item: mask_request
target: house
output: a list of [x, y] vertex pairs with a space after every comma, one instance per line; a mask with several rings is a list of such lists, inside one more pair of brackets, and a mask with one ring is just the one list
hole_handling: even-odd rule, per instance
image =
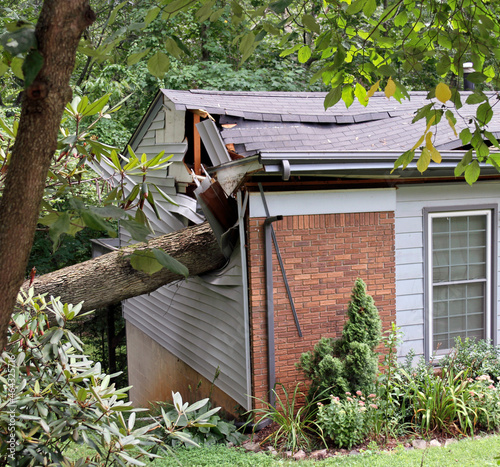
[[[402, 358], [412, 349], [427, 358], [449, 351], [455, 336], [471, 336], [498, 340], [498, 247], [500, 176], [492, 166], [483, 166], [480, 179], [471, 187], [453, 174], [466, 149], [447, 122], [440, 123], [434, 143], [444, 157], [440, 164], [432, 163], [422, 176], [413, 162], [404, 170], [391, 171], [398, 156], [416, 143], [426, 127], [424, 121], [411, 124], [415, 110], [427, 103], [425, 93], [415, 92], [401, 104], [377, 92], [365, 108], [357, 102], [347, 109], [342, 102], [324, 111], [324, 93], [237, 92], [160, 90], [129, 142], [136, 152], [153, 155], [163, 150], [173, 155], [171, 167], [156, 176], [155, 184], [177, 202], [177, 206], [158, 202], [162, 221], [150, 216], [156, 233], [167, 233], [208, 218], [228, 260], [224, 269], [165, 286], [148, 295], [127, 300], [124, 304], [127, 334], [131, 398], [137, 405], [170, 398], [171, 390], [185, 390], [184, 398], [197, 399], [211, 392], [214, 402], [235, 415], [252, 407], [255, 398], [267, 399], [270, 388], [278, 381], [291, 388], [303, 377], [295, 367], [302, 352], [312, 349], [322, 336], [340, 336], [354, 279], [362, 277], [380, 312], [386, 330], [394, 320], [405, 336], [397, 354]], [[500, 132], [500, 117], [495, 115], [489, 126], [491, 133]], [[474, 109], [460, 109], [464, 122]], [[121, 243], [130, 241], [125, 231], [120, 233]]]

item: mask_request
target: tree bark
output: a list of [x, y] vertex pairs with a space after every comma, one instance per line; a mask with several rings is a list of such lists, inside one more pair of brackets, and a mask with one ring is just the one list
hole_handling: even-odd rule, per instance
[[82, 33], [96, 18], [87, 0], [45, 0], [35, 30], [39, 51], [44, 60], [43, 66], [34, 81], [24, 93], [17, 136], [5, 182], [5, 186], [0, 204], [0, 349], [5, 348], [8, 324], [24, 274], [33, 240], [48, 171], [51, 159], [57, 146], [57, 137], [60, 123], [65, 105], [71, 99], [70, 78], [75, 62], [76, 51]]
[[[133, 269], [127, 257], [136, 249], [161, 248], [188, 268], [191, 275], [198, 275], [222, 267], [226, 261], [220, 250], [218, 243], [208, 223], [204, 223], [153, 239], [147, 243], [138, 244], [71, 266], [41, 276], [35, 279], [32, 285], [36, 294], [46, 293], [50, 296], [61, 297], [62, 302], [76, 304], [83, 301], [83, 311], [106, 307], [132, 297], [152, 292], [161, 286], [182, 278], [182, 276], [173, 273], [165, 268], [152, 275]], [[22, 285], [25, 290], [29, 287], [29, 280]]]

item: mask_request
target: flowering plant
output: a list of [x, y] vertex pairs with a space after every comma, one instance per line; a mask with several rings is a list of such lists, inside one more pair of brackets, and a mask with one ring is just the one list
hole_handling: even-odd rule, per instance
[[318, 424], [328, 438], [332, 439], [334, 443], [337, 447], [350, 449], [354, 445], [361, 443], [364, 440], [369, 428], [369, 421], [371, 417], [371, 412], [377, 409], [375, 402], [375, 394], [370, 394], [366, 399], [363, 395], [361, 391], [357, 391], [355, 395], [346, 391], [346, 399], [341, 399], [336, 396], [330, 396], [330, 403], [326, 404], [318, 403], [318, 411], [317, 418]]

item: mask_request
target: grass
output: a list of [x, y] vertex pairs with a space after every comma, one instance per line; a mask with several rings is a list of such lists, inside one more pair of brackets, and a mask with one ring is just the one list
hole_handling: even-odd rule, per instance
[[[407, 467], [411, 466], [440, 467], [458, 466], [477, 467], [498, 466], [497, 462], [494, 458], [500, 455], [500, 434], [476, 439], [465, 439], [445, 447], [437, 447], [424, 450], [406, 450], [402, 447], [390, 452], [380, 451], [368, 451], [359, 455], [347, 456], [338, 456], [320, 461], [305, 460], [300, 462], [274, 457], [266, 453], [249, 453], [240, 448], [229, 448], [219, 445], [201, 448], [184, 448], [176, 450], [176, 458], [170, 457], [155, 460], [151, 462], [146, 462], [149, 467], [207, 467], [270, 467], [277, 466], [326, 467], [339, 465], [343, 467]], [[88, 448], [75, 445], [73, 459], [91, 454]]]
[[196, 467], [211, 467], [215, 466], [238, 467], [297, 466], [319, 466], [323, 467], [340, 465], [344, 467], [392, 467], [425, 466], [446, 467], [455, 465], [460, 466], [475, 467], [496, 466], [497, 464], [494, 458], [500, 454], [500, 434], [475, 440], [468, 439], [452, 444], [447, 447], [429, 448], [425, 450], [407, 450], [401, 448], [391, 452], [368, 452], [355, 456], [340, 456], [316, 462], [308, 460], [299, 462], [276, 458], [264, 453], [252, 454], [244, 452], [240, 449], [228, 448], [220, 446], [197, 449], [184, 449], [177, 451], [177, 460], [170, 458], [156, 460], [149, 465], [156, 467], [178, 466], [180, 461], [181, 466]]

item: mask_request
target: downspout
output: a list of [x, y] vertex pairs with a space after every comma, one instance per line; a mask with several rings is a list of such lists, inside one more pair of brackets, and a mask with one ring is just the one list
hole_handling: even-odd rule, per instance
[[275, 351], [274, 328], [274, 312], [273, 289], [272, 249], [272, 223], [283, 219], [282, 215], [267, 217], [264, 222], [265, 246], [265, 266], [266, 288], [267, 331], [268, 337], [268, 366], [269, 398], [269, 402], [274, 408], [276, 400], [274, 390], [276, 382], [275, 367]]

